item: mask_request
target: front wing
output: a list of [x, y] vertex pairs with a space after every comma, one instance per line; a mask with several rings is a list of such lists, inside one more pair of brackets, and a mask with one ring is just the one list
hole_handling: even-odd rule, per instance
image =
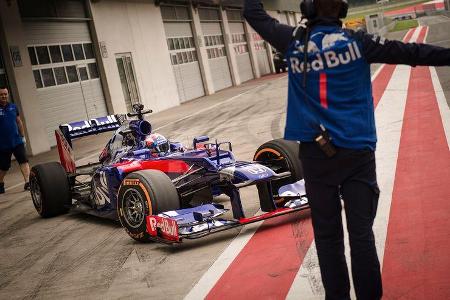
[[239, 219], [229, 219], [221, 218], [222, 215], [228, 211], [222, 205], [216, 204], [208, 204], [202, 205], [192, 208], [165, 212], [158, 215], [146, 216], [147, 227], [147, 231], [155, 241], [168, 244], [179, 243], [186, 239], [195, 239], [240, 226], [264, 220], [307, 209], [309, 208], [308, 200], [305, 195], [299, 196], [294, 196], [286, 195], [285, 197], [289, 199], [284, 206], [275, 210], [250, 217], [243, 217]]

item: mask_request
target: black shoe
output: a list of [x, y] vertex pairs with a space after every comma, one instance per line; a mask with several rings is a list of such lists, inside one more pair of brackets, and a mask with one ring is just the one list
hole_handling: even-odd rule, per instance
[[0, 194], [1, 194], [5, 193], [4, 183], [0, 183]]
[[28, 182], [26, 182], [24, 186], [24, 190], [27, 191], [31, 190], [30, 189], [30, 183]]

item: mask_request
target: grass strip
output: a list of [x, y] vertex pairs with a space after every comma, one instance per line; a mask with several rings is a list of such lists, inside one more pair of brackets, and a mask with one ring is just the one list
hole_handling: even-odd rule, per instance
[[401, 31], [416, 27], [419, 25], [417, 20], [411, 19], [413, 20], [405, 20], [397, 21], [395, 26], [394, 27], [390, 32]]

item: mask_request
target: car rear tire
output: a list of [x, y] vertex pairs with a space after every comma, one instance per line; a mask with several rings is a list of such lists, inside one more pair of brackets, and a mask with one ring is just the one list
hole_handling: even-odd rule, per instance
[[30, 173], [30, 189], [33, 203], [37, 211], [42, 217], [47, 218], [67, 213], [70, 208], [71, 202], [72, 201], [71, 196], [70, 187], [66, 171], [64, 169], [57, 161], [33, 166]]
[[147, 242], [152, 241], [152, 237], [147, 233], [146, 226], [146, 217], [150, 215], [156, 215], [162, 212], [180, 209], [180, 201], [178, 193], [170, 178], [163, 172], [156, 170], [143, 170], [134, 172], [126, 176], [119, 189], [118, 198], [118, 218], [128, 234], [135, 240], [141, 242]]
[[[291, 176], [288, 178], [272, 181], [272, 193], [277, 196], [279, 188], [285, 185], [297, 182], [303, 178], [303, 170], [299, 155], [299, 146], [298, 142], [281, 139], [276, 139], [265, 143], [258, 148], [254, 156], [254, 161], [267, 162], [269, 167], [277, 173], [282, 173], [287, 171], [291, 171]], [[268, 197], [268, 189], [267, 184], [262, 183], [258, 183], [257, 186], [260, 198]], [[266, 203], [271, 202], [265, 199], [261, 203]], [[269, 211], [267, 210], [262, 207], [263, 211]]]

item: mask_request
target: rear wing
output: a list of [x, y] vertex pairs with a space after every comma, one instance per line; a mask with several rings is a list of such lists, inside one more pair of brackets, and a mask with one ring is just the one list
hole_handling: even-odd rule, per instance
[[59, 128], [69, 144], [72, 148], [72, 140], [74, 139], [97, 134], [110, 131], [113, 131], [119, 128], [126, 118], [126, 115], [110, 115], [104, 117], [94, 118], [88, 121], [86, 120], [69, 123], [60, 125]]
[[59, 128], [58, 130], [55, 130], [55, 137], [56, 137], [58, 153], [60, 158], [60, 163], [67, 173], [75, 173], [76, 169], [76, 168], [73, 151], [67, 140]]
[[126, 115], [108, 115], [110, 116], [96, 118], [89, 120], [79, 121], [60, 125], [59, 129], [55, 130], [56, 141], [61, 164], [67, 173], [75, 173], [76, 169], [74, 158], [72, 140], [83, 137], [93, 135], [118, 129], [126, 119]]

